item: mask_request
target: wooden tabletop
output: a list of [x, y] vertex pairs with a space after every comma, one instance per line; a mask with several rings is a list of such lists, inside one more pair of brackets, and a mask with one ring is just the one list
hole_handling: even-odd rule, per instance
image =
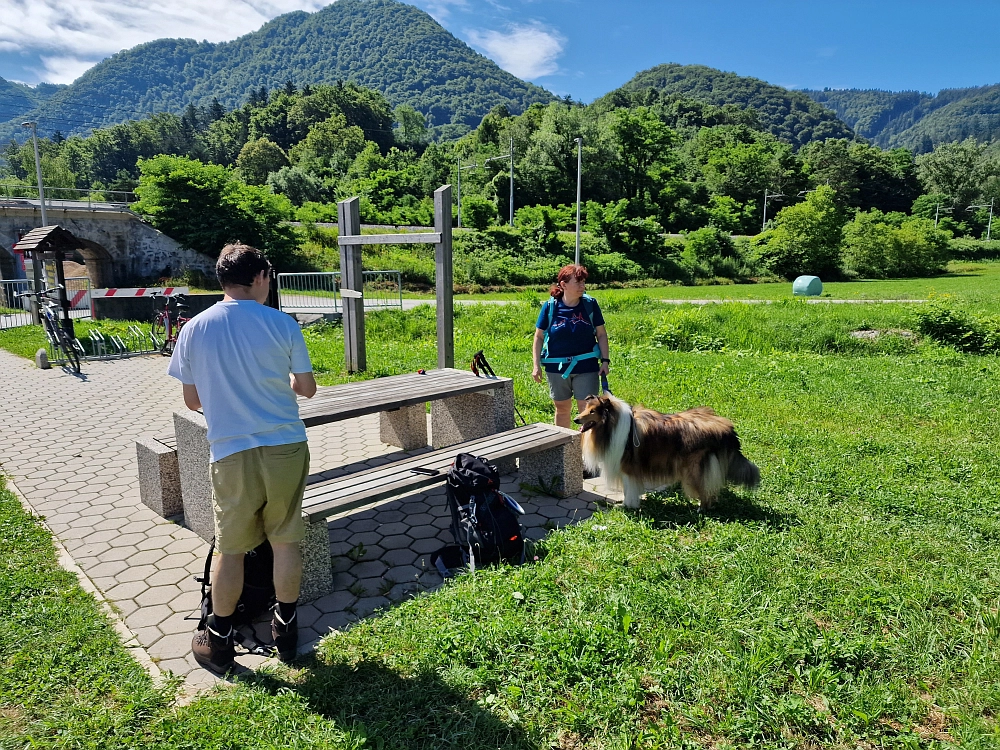
[[511, 379], [478, 377], [469, 371], [445, 368], [426, 371], [425, 374], [413, 373], [385, 377], [333, 386], [320, 386], [312, 399], [298, 398], [300, 416], [307, 427], [329, 423], [440, 399], [490, 390]]

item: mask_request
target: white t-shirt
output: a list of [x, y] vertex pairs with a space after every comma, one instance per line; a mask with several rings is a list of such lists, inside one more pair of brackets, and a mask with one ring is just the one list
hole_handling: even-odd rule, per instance
[[193, 318], [181, 329], [167, 372], [182, 382], [196, 386], [208, 427], [212, 462], [250, 448], [294, 443], [306, 440], [305, 426], [299, 417], [297, 400], [289, 381], [289, 374], [311, 372], [312, 368], [301, 330], [289, 315], [251, 300], [221, 301]]

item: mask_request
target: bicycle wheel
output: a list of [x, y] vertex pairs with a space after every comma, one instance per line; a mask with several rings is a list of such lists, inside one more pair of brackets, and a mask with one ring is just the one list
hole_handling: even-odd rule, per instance
[[64, 356], [66, 361], [66, 366], [70, 368], [75, 374], [79, 374], [82, 370], [78, 353], [74, 347], [72, 341], [66, 333], [61, 328], [57, 328], [58, 345]]
[[153, 346], [161, 350], [166, 340], [166, 329], [164, 316], [161, 312], [154, 316], [150, 332], [150, 336]]

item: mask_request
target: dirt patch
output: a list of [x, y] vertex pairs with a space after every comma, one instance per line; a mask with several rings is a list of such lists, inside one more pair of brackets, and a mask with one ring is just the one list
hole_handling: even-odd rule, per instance
[[854, 338], [864, 340], [876, 340], [883, 336], [897, 336], [911, 341], [915, 341], [919, 338], [914, 332], [906, 329], [864, 329], [852, 331], [849, 335]]
[[561, 730], [558, 735], [556, 748], [559, 750], [582, 750], [586, 747], [583, 738], [577, 733]]

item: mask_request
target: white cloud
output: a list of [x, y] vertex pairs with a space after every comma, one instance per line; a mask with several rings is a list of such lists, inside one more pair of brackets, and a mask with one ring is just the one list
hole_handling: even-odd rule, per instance
[[299, 9], [313, 11], [329, 4], [329, 0], [173, 0], [169, 3], [155, 4], [144, 0], [0, 0], [0, 49], [39, 55], [45, 68], [40, 73], [43, 79], [55, 83], [69, 83], [94, 63], [114, 53], [151, 40], [166, 37], [179, 37], [213, 41], [229, 40], [256, 29], [277, 15]]
[[415, 4], [419, 5], [436, 19], [441, 21], [449, 17], [453, 8], [462, 9], [464, 10], [468, 8], [468, 0], [416, 0]]
[[558, 72], [557, 60], [564, 50], [565, 38], [554, 29], [547, 29], [539, 23], [529, 24], [509, 24], [504, 31], [490, 30], [471, 30], [466, 33], [469, 43], [481, 49], [507, 71], [521, 78], [530, 80]]

